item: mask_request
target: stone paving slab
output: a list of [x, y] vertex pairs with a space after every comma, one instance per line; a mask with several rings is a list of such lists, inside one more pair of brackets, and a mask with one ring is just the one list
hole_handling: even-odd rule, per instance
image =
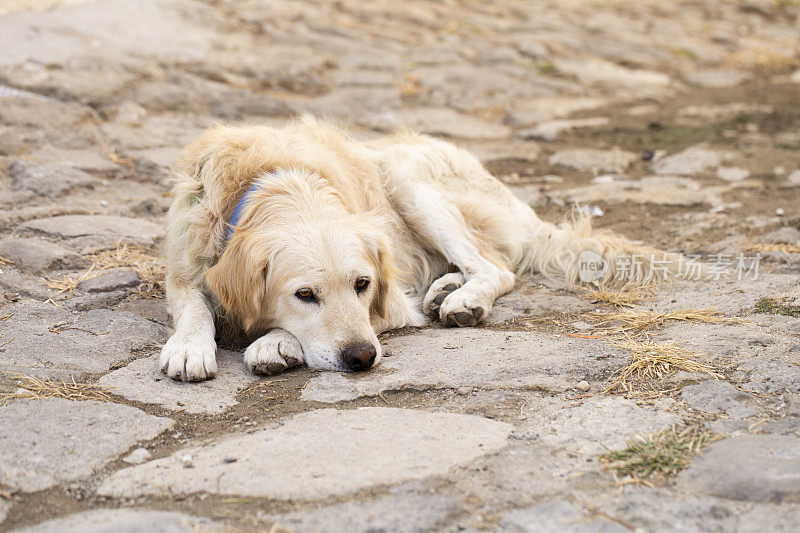
[[[596, 372], [598, 365], [609, 365], [608, 359], [595, 360], [609, 350], [603, 343], [588, 339], [581, 339], [538, 332], [520, 332], [479, 329], [428, 329], [413, 334], [393, 337], [384, 342], [385, 349], [391, 356], [385, 357], [375, 369], [363, 374], [351, 374], [327, 372], [314, 376], [300, 395], [303, 400], [333, 402], [377, 394], [382, 391], [394, 390], [476, 387], [489, 389], [506, 387], [560, 392], [581, 381], [591, 362]], [[575, 377], [574, 382], [568, 381], [571, 376]]]
[[158, 354], [148, 358], [137, 359], [129, 364], [104, 376], [99, 380], [99, 384], [111, 388], [114, 393], [128, 399], [161, 406], [171, 410], [193, 413], [218, 414], [237, 404], [236, 395], [242, 389], [256, 382], [270, 380], [254, 376], [247, 370], [241, 353], [218, 349], [217, 356], [218, 373], [214, 379], [196, 383], [174, 381], [160, 371], [158, 367]]
[[51, 520], [32, 526], [14, 530], [14, 533], [174, 533], [191, 533], [209, 531], [225, 530], [223, 525], [206, 518], [202, 518], [181, 513], [130, 508], [120, 509], [100, 509], [69, 515]]
[[[79, 378], [86, 373], [97, 373], [106, 371], [115, 364], [132, 358], [132, 352], [153, 347], [166, 340], [167, 328], [130, 312], [99, 309], [77, 314], [47, 303], [26, 300], [4, 308], [10, 313], [18, 309], [14, 315], [3, 322], [3, 334], [14, 339], [4, 346], [3, 356], [0, 360], [0, 370], [24, 373], [30, 375], [62, 378], [72, 376]], [[57, 333], [49, 331], [59, 324], [64, 328], [80, 328], [76, 329], [64, 329]]]
[[71, 401], [64, 399], [48, 398], [44, 399], [19, 400], [0, 408], [0, 470], [5, 473], [1, 484], [11, 489], [26, 492], [43, 490], [64, 481], [70, 481], [85, 478], [139, 441], [152, 439], [175, 423], [171, 419], [149, 415], [135, 408], [115, 403], [95, 401]]
[[[0, 55], [0, 66], [14, 65], [30, 60], [42, 63], [55, 63], [87, 55], [100, 55], [100, 51], [130, 61], [142, 56], [176, 56], [199, 59], [208, 48], [214, 32], [196, 24], [188, 24], [180, 14], [181, 9], [203, 11], [203, 4], [184, 0], [177, 2], [166, 2], [162, 0], [143, 0], [133, 5], [128, 2], [116, 0], [104, 0], [81, 5], [61, 7], [45, 13], [18, 12], [0, 18], [0, 33], [6, 36], [7, 45]], [[47, 39], [36, 38], [41, 34], [49, 35]], [[30, 31], [31, 26], [37, 29], [36, 33]]]
[[[584, 456], [595, 456], [610, 450], [625, 448], [626, 440], [639, 436], [645, 436], [676, 423], [682, 420], [679, 416], [654, 407], [645, 407], [638, 405], [635, 401], [614, 396], [600, 396], [587, 399], [583, 405], [566, 407], [552, 414], [543, 416], [534, 416], [519, 425], [514, 435], [519, 438], [529, 439], [555, 449], [564, 450], [571, 454], [578, 454]], [[674, 402], [665, 401], [658, 407], [663, 407]]]
[[689, 468], [679, 475], [679, 488], [682, 490], [737, 500], [771, 503], [792, 502], [800, 502], [800, 439], [789, 436], [757, 435], [747, 435], [727, 439], [714, 443], [699, 457], [694, 460]]
[[225, 437], [207, 446], [184, 449], [170, 456], [116, 472], [101, 485], [97, 493], [108, 496], [127, 497], [150, 494], [179, 494], [207, 492], [212, 494], [262, 496], [277, 499], [310, 500], [444, 474], [451, 468], [503, 448], [512, 426], [476, 416], [387, 408], [362, 408], [355, 410], [324, 409], [296, 415], [281, 425], [262, 429], [250, 434]]
[[342, 532], [355, 533], [373, 533], [378, 532], [415, 533], [423, 531], [441, 531], [448, 521], [462, 512], [462, 506], [456, 499], [447, 496], [431, 494], [392, 495], [369, 501], [356, 501], [327, 506], [307, 511], [302, 511], [278, 515], [265, 515], [263, 518], [291, 531], [303, 532], [334, 533]]
[[41, 273], [61, 269], [76, 269], [88, 266], [87, 261], [79, 256], [75, 251], [70, 248], [38, 238], [23, 238], [15, 239], [4, 239], [0, 244], [0, 253], [17, 267], [26, 269], [36, 273]]
[[524, 509], [513, 511], [504, 515], [501, 519], [497, 530], [506, 533], [619, 533], [631, 531], [629, 529], [619, 524], [594, 517], [572, 504], [564, 500], [552, 500]]
[[83, 248], [85, 252], [104, 247], [113, 247], [121, 243], [130, 243], [151, 246], [165, 235], [163, 225], [140, 219], [110, 215], [65, 215], [54, 217], [34, 220], [23, 223], [19, 227], [20, 232], [29, 232], [41, 234], [55, 238], [61, 238], [74, 241], [76, 247]]

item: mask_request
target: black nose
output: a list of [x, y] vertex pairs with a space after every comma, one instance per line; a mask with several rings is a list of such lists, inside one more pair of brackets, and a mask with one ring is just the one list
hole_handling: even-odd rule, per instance
[[371, 344], [364, 343], [362, 344], [352, 344], [345, 347], [341, 353], [341, 357], [348, 370], [353, 371], [361, 371], [369, 369], [375, 361], [377, 353], [375, 347]]

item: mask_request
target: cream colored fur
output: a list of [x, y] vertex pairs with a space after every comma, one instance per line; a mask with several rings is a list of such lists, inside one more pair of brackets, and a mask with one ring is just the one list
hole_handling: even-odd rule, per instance
[[[544, 222], [483, 168], [475, 157], [449, 143], [406, 131], [373, 143], [360, 143], [333, 127], [308, 117], [280, 130], [262, 126], [213, 127], [186, 149], [168, 217], [168, 266], [167, 295], [175, 321], [175, 333], [161, 351], [161, 368], [175, 379], [201, 380], [215, 375], [214, 316], [230, 321], [257, 338], [245, 353], [245, 362], [254, 373], [273, 373], [304, 362], [314, 369], [348, 370], [342, 354], [348, 346], [373, 346], [379, 361], [380, 345], [375, 334], [393, 328], [424, 325], [426, 313], [452, 326], [471, 326], [486, 319], [496, 298], [512, 289], [515, 274], [538, 272], [578, 283], [577, 258], [585, 250], [595, 251], [612, 263], [619, 253], [651, 253], [614, 234], [592, 231], [585, 219], [557, 226]], [[228, 224], [235, 206], [255, 181], [261, 187], [250, 196], [229, 243], [225, 241]], [[301, 301], [297, 291], [312, 289], [317, 302]], [[366, 278], [369, 284], [361, 293], [354, 287]], [[606, 273], [606, 282], [615, 279], [613, 268]]]

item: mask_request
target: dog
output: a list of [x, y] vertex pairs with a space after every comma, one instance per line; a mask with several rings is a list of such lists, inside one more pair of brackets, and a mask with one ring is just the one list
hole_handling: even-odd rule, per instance
[[[198, 381], [216, 376], [215, 316], [256, 339], [244, 351], [244, 360], [251, 373], [270, 375], [303, 363], [315, 369], [350, 372], [368, 370], [382, 359], [378, 333], [406, 326], [424, 326], [430, 317], [449, 327], [470, 327], [487, 320], [495, 300], [512, 289], [516, 275], [537, 272], [575, 284], [580, 282], [578, 259], [589, 251], [606, 263], [600, 282], [618, 280], [615, 258], [623, 254], [664, 255], [608, 232], [593, 231], [585, 216], [557, 225], [540, 220], [533, 210], [484, 169], [476, 157], [449, 142], [405, 130], [372, 142], [359, 142], [337, 127], [308, 116], [280, 129], [263, 126], [217, 126], [205, 132], [184, 150], [167, 218], [167, 298], [176, 331], [161, 350], [160, 369], [175, 380]], [[656, 271], [649, 262], [643, 274], [654, 277]]]

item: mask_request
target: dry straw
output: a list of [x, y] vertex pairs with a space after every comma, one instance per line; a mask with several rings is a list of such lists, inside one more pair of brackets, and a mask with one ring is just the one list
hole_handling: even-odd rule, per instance
[[613, 392], [637, 393], [641, 391], [647, 381], [661, 380], [679, 371], [703, 373], [720, 380], [723, 376], [709, 364], [702, 362], [704, 355], [688, 351], [674, 343], [657, 344], [649, 342], [642, 342], [629, 338], [619, 342], [608, 342], [614, 346], [628, 350], [632, 356], [631, 362], [623, 368], [616, 371], [609, 379], [610, 383], [603, 392], [607, 394]]
[[85, 257], [92, 263], [89, 269], [80, 276], [65, 276], [55, 279], [46, 279], [45, 283], [50, 288], [58, 291], [57, 295], [67, 292], [74, 294], [77, 286], [80, 282], [99, 276], [106, 270], [117, 268], [129, 268], [138, 274], [142, 282], [136, 291], [137, 295], [143, 298], [161, 298], [164, 293], [164, 280], [166, 269], [162, 260], [152, 255], [145, 248], [125, 244], [118, 245], [116, 249], [98, 252]]
[[96, 385], [76, 383], [73, 376], [70, 382], [64, 381], [58, 382], [47, 379], [39, 379], [19, 373], [5, 373], [17, 382], [19, 389], [13, 392], [0, 392], [0, 404], [9, 403], [18, 399], [64, 398], [72, 401], [95, 400], [109, 402], [113, 401], [110, 390]]
[[617, 307], [633, 307], [647, 297], [655, 295], [654, 288], [656, 284], [639, 284], [630, 282], [617, 289], [612, 288], [605, 285], [599, 285], [593, 288], [589, 288], [585, 289], [587, 295], [596, 301], [611, 304]]
[[706, 308], [702, 309], [687, 309], [660, 313], [642, 309], [632, 309], [618, 312], [606, 313], [593, 313], [594, 318], [601, 319], [594, 324], [594, 329], [598, 334], [609, 335], [624, 335], [628, 336], [641, 334], [659, 327], [671, 321], [683, 321], [722, 324], [738, 324], [749, 323], [745, 320], [737, 317], [726, 317], [718, 310], [714, 308]]
[[747, 252], [758, 252], [762, 253], [777, 252], [782, 252], [788, 259], [790, 253], [800, 253], [800, 241], [795, 244], [779, 243], [781, 244], [770, 244], [764, 243], [752, 244], [752, 243], [744, 245], [742, 249]]
[[129, 268], [138, 274], [143, 283], [139, 288], [138, 293], [141, 297], [156, 298], [163, 296], [164, 292], [164, 280], [166, 269], [162, 260], [150, 254], [148, 250], [140, 247], [124, 244], [126, 245], [118, 245], [116, 249], [96, 253], [87, 257], [92, 262], [92, 267], [105, 270], [115, 268]]

